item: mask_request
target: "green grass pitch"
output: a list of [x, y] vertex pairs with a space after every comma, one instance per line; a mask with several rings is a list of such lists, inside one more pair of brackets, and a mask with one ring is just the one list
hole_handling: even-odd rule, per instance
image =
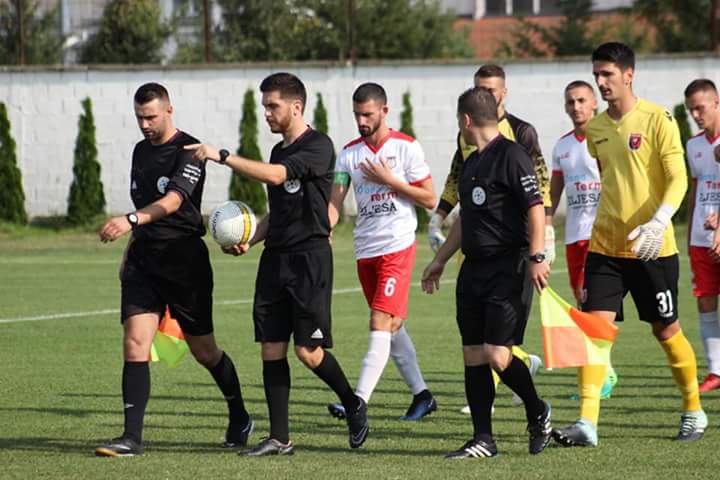
[[[226, 408], [208, 372], [188, 358], [175, 370], [157, 364], [152, 366], [152, 391], [145, 424], [146, 456], [127, 459], [94, 458], [94, 446], [122, 432], [120, 377], [122, 362], [117, 270], [125, 241], [103, 246], [94, 235], [78, 232], [50, 233], [33, 229], [0, 228], [0, 479], [213, 478], [507, 478], [716, 478], [720, 469], [720, 391], [702, 397], [711, 423], [703, 441], [682, 445], [671, 440], [679, 425], [680, 400], [662, 351], [645, 324], [638, 321], [633, 305], [625, 304], [627, 317], [614, 350], [614, 363], [620, 379], [613, 398], [602, 403], [598, 449], [566, 449], [552, 446], [539, 456], [528, 456], [523, 409], [512, 405], [509, 390], [500, 386], [493, 423], [501, 457], [452, 463], [441, 456], [460, 445], [471, 436], [470, 418], [458, 412], [464, 404], [463, 373], [459, 339], [454, 317], [454, 264], [449, 266], [440, 293], [429, 297], [419, 290], [419, 275], [431, 256], [424, 236], [418, 237], [418, 258], [411, 296], [408, 329], [415, 342], [427, 383], [438, 398], [439, 411], [418, 423], [399, 422], [411, 397], [390, 361], [370, 404], [371, 433], [365, 446], [356, 452], [348, 448], [346, 426], [327, 415], [326, 404], [336, 400], [331, 392], [294, 358], [290, 359], [293, 384], [290, 409], [291, 437], [297, 446], [294, 457], [249, 459], [218, 448], [225, 430]], [[244, 258], [227, 257], [211, 244], [215, 281], [215, 320], [218, 343], [234, 358], [248, 407], [257, 424], [250, 443], [256, 443], [268, 430], [258, 346], [252, 341], [251, 302], [260, 247]], [[350, 228], [344, 226], [334, 237], [336, 291], [333, 306], [334, 352], [354, 385], [367, 344], [368, 311], [356, 277]], [[577, 418], [577, 402], [568, 399], [576, 388], [574, 370], [541, 371], [536, 380], [540, 394], [552, 403], [554, 424], [563, 426]], [[699, 338], [687, 257], [684, 247], [681, 259], [680, 311], [683, 324], [699, 358], [699, 375], [705, 375], [705, 363]], [[550, 281], [565, 298], [571, 298], [561, 250]], [[526, 348], [541, 354], [538, 313], [534, 310], [526, 337]], [[678, 228], [677, 239], [685, 238], [684, 229]], [[66, 317], [37, 319], [62, 314]]]

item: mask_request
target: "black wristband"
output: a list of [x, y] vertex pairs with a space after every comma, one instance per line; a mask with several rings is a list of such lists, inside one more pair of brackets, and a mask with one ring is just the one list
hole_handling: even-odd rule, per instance
[[218, 163], [221, 164], [225, 164], [227, 159], [230, 154], [228, 150], [224, 149], [220, 149], [222, 150], [219, 150], [219, 158]]
[[139, 225], [139, 220], [137, 215], [134, 211], [130, 213], [126, 214], [126, 218], [131, 226], [133, 230]]

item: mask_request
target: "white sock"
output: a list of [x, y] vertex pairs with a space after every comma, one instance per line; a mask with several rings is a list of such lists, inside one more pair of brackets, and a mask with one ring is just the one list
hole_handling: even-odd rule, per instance
[[356, 390], [356, 394], [364, 400], [368, 402], [381, 376], [389, 358], [391, 346], [391, 332], [383, 331], [371, 331], [369, 337], [368, 350], [364, 358]]
[[720, 376], [720, 323], [717, 311], [714, 312], [700, 313], [700, 333], [707, 359], [709, 372]]
[[396, 332], [392, 336], [391, 350], [390, 354], [400, 374], [403, 378], [414, 396], [428, 388], [424, 380], [417, 361], [416, 352], [413, 342], [403, 326]]

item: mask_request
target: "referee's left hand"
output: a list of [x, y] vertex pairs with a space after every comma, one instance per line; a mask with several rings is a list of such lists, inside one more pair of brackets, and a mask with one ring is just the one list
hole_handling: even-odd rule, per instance
[[219, 150], [211, 146], [203, 144], [192, 144], [184, 146], [184, 149], [187, 150], [193, 151], [193, 159], [201, 161], [211, 160], [216, 162], [220, 160]]
[[530, 278], [539, 294], [544, 288], [548, 286], [548, 281], [550, 273], [550, 267], [547, 262], [543, 261], [542, 263], [537, 263], [531, 262], [529, 270]]
[[103, 243], [111, 242], [119, 238], [126, 233], [132, 228], [128, 220], [125, 216], [119, 216], [110, 219], [103, 225], [99, 233], [100, 238]]
[[428, 294], [434, 293], [434, 291], [439, 290], [441, 277], [444, 269], [444, 264], [434, 260], [424, 269], [421, 279], [421, 286], [423, 291]]

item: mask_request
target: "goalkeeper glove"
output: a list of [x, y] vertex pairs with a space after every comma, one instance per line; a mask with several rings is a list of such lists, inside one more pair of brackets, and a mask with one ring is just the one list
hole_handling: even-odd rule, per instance
[[664, 242], [664, 234], [675, 210], [670, 206], [663, 203], [650, 221], [635, 228], [628, 236], [628, 240], [633, 241], [631, 250], [641, 261], [648, 261], [657, 259]]
[[553, 225], [545, 225], [545, 247], [544, 251], [546, 262], [550, 265], [553, 263], [556, 257], [555, 240], [555, 231]]
[[444, 219], [441, 215], [436, 212], [432, 214], [432, 215], [429, 221], [427, 230], [428, 240], [431, 249], [436, 253], [446, 240], [446, 237], [442, 233], [442, 227]]

